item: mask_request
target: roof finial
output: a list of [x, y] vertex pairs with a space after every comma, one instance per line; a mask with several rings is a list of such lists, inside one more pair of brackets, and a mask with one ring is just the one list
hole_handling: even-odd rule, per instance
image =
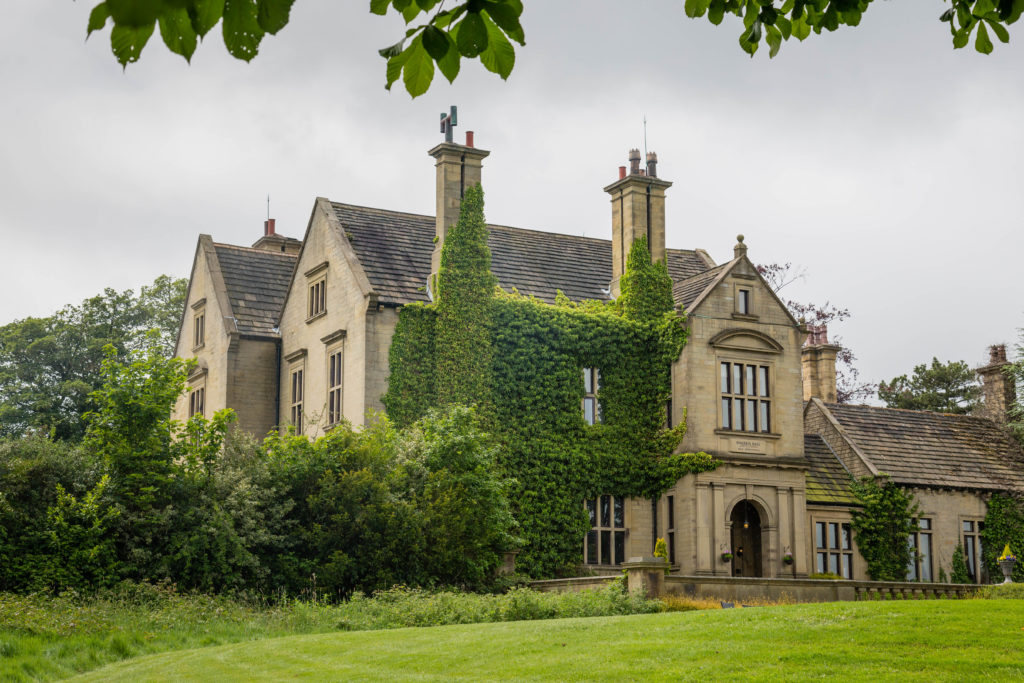
[[734, 248], [734, 258], [745, 257], [747, 252], [747, 247], [744, 243], [744, 235], [740, 234], [737, 237], [737, 243]]

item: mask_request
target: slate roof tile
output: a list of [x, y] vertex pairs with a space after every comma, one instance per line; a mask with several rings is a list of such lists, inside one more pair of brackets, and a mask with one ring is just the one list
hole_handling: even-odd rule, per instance
[[970, 416], [841, 404], [824, 404], [845, 431], [848, 437], [881, 472], [889, 475], [898, 483], [920, 486], [967, 488], [983, 490], [1000, 490], [1019, 489], [1024, 478], [1024, 467], [1020, 450], [1001, 429], [988, 419]]
[[[531, 295], [551, 304], [559, 290], [572, 300], [608, 300], [606, 290], [612, 278], [611, 241], [502, 226], [490, 225], [489, 244], [492, 256], [492, 270], [504, 290], [517, 289], [521, 294]], [[435, 226], [435, 217], [333, 203], [332, 207], [381, 302], [400, 305], [411, 302], [428, 300], [424, 287], [430, 272]], [[707, 270], [707, 264], [695, 251], [668, 249], [666, 266], [674, 280], [682, 280]]]
[[808, 462], [808, 468], [806, 478], [806, 499], [808, 503], [817, 503], [855, 505], [858, 501], [851, 488], [851, 477], [849, 472], [821, 437], [816, 435], [805, 435], [805, 457]]
[[684, 310], [689, 311], [692, 305], [697, 299], [717, 277], [728, 264], [722, 264], [715, 267], [684, 279], [676, 279], [673, 291], [673, 297], [676, 304], [682, 306]]
[[274, 252], [227, 244], [215, 243], [214, 246], [238, 329], [243, 334], [273, 337], [279, 336], [276, 330], [297, 258], [294, 254]]

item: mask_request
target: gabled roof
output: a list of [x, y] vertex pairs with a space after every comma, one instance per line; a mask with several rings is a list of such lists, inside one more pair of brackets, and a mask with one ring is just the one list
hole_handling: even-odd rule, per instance
[[806, 479], [806, 499], [808, 503], [816, 503], [850, 505], [857, 505], [858, 501], [851, 488], [851, 476], [849, 472], [824, 440], [818, 435], [805, 435], [804, 453], [808, 464]]
[[842, 404], [821, 404], [843, 428], [845, 435], [881, 473], [889, 475], [898, 483], [917, 486], [987, 490], [1020, 489], [1024, 480], [1024, 467], [1020, 450], [1003, 430], [987, 419], [970, 416]]
[[225, 244], [215, 243], [214, 248], [220, 266], [232, 313], [239, 333], [248, 335], [274, 337], [278, 336], [277, 327], [296, 261], [296, 255]]
[[[534, 296], [550, 304], [559, 290], [572, 300], [608, 300], [607, 290], [612, 277], [612, 241], [502, 226], [490, 225], [489, 243], [492, 259], [492, 270], [502, 288]], [[417, 301], [428, 301], [425, 286], [430, 273], [435, 230], [435, 217], [349, 205], [332, 202], [331, 206], [381, 303], [399, 305]], [[705, 257], [696, 251], [667, 249], [667, 269], [674, 280], [684, 280], [709, 269]]]
[[723, 264], [682, 280], [676, 280], [673, 290], [673, 297], [676, 304], [682, 306], [684, 310], [689, 311], [693, 305], [704, 292], [715, 283], [729, 264]]

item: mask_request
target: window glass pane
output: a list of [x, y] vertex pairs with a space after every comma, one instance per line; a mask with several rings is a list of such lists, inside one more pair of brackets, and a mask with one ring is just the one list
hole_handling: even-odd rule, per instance
[[839, 554], [835, 553], [829, 553], [829, 572], [833, 573], [838, 575], [840, 570], [839, 567]]
[[825, 523], [821, 522], [816, 522], [816, 548], [825, 548]]
[[750, 309], [749, 310], [750, 296], [750, 291], [741, 289], [739, 292], [739, 307], [738, 309], [741, 314], [748, 314]]
[[587, 424], [594, 425], [596, 416], [595, 413], [595, 399], [591, 397], [586, 397], [584, 400], [584, 419]]
[[820, 552], [816, 554], [816, 571], [819, 573], [825, 573], [826, 569], [826, 553], [820, 553]]
[[851, 550], [851, 525], [847, 524], [841, 524], [841, 548], [844, 550]]
[[732, 365], [732, 393], [737, 394], [743, 394], [743, 387], [742, 364], [736, 363]]
[[747, 431], [756, 431], [756, 407], [757, 401], [749, 399], [746, 402], [746, 410], [745, 425]]
[[828, 548], [835, 549], [839, 547], [838, 538], [838, 523], [828, 523], [828, 530], [829, 534], [828, 539], [829, 543]]
[[598, 549], [597, 545], [598, 537], [598, 533], [595, 529], [588, 532], [586, 539], [586, 553], [585, 562], [588, 564], [597, 564], [598, 560]]
[[600, 540], [601, 544], [600, 553], [600, 560], [601, 564], [612, 564], [611, 553], [611, 532], [606, 530], [600, 532]]
[[613, 500], [613, 515], [614, 527], [619, 528], [624, 528], [624, 504], [622, 499], [616, 496]]
[[963, 531], [968, 532], [973, 532], [974, 528], [974, 524], [973, 521], [963, 521]]
[[611, 526], [611, 505], [610, 496], [605, 495], [600, 498], [601, 514], [601, 526], [606, 527]]
[[917, 580], [917, 572], [916, 553], [917, 541], [916, 534], [911, 534], [908, 539], [908, 545], [911, 550], [911, 559], [908, 565], [907, 578], [909, 580]]
[[592, 373], [591, 368], [584, 368], [583, 371], [584, 390], [586, 394], [590, 394], [594, 393], [593, 390]]
[[919, 519], [919, 527], [924, 530], [931, 530], [931, 519]]
[[722, 426], [726, 429], [731, 429], [731, 400], [728, 398], [722, 398]]
[[624, 561], [625, 550], [624, 552], [625, 542], [625, 531], [616, 531], [614, 534], [614, 549], [615, 551], [614, 564], [620, 564]]
[[733, 429], [740, 431], [744, 430], [743, 417], [743, 399], [735, 398], [737, 399], [733, 399]]
[[921, 534], [920, 541], [920, 549], [921, 557], [920, 561], [921, 567], [921, 581], [932, 581], [932, 565], [931, 534]]
[[847, 579], [852, 579], [852, 554], [843, 554], [842, 559], [842, 576]]
[[721, 363], [721, 393], [730, 393], [729, 378], [730, 376], [729, 363]]
[[760, 396], [766, 397], [769, 396], [768, 375], [768, 368], [762, 365], [759, 369], [759, 378], [758, 387]]
[[594, 368], [594, 389], [595, 393], [599, 393], [601, 386], [601, 377], [599, 368]]
[[756, 366], [750, 365], [745, 366], [746, 384], [746, 393], [751, 396], [756, 395], [756, 380], [755, 378]]
[[675, 543], [674, 532], [668, 532], [668, 540], [669, 564], [675, 564]]
[[759, 402], [760, 413], [759, 422], [759, 431], [766, 433], [770, 432], [769, 402], [763, 400]]
[[597, 525], [596, 503], [596, 499], [588, 499], [586, 502], [586, 506], [588, 514], [589, 522], [592, 527]]
[[667, 521], [669, 529], [674, 529], [675, 525], [674, 520], [674, 496], [668, 496], [667, 503]]
[[972, 582], [976, 582], [975, 536], [964, 536], [964, 553], [969, 577]]

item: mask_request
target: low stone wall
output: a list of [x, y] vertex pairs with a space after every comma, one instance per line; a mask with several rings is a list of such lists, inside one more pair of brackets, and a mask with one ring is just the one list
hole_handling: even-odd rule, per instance
[[[741, 604], [744, 600], [763, 599], [802, 602], [820, 602], [883, 599], [928, 599], [964, 597], [978, 590], [976, 586], [960, 584], [913, 582], [888, 582], [804, 579], [721, 577], [669, 575], [664, 578], [663, 594], [698, 597], [709, 597]], [[615, 576], [591, 576], [530, 582], [532, 588], [547, 591], [578, 591], [602, 588], [615, 579]]]

